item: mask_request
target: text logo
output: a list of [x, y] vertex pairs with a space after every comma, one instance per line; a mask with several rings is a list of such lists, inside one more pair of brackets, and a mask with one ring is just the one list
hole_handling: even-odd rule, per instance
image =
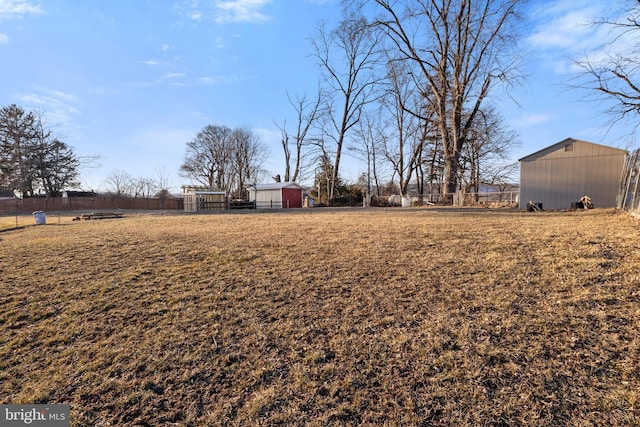
[[47, 404], [17, 405], [0, 405], [0, 425], [9, 427], [14, 426], [66, 427], [70, 427], [70, 420], [69, 416], [70, 410], [70, 405], [57, 404], [45, 405]]

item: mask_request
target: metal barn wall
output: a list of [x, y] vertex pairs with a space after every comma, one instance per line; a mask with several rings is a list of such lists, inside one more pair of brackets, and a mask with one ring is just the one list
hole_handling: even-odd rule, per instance
[[[282, 208], [282, 198], [281, 189], [277, 188], [279, 189], [258, 190], [255, 195], [257, 208], [273, 208], [275, 209]], [[254, 196], [253, 194], [250, 196]]]
[[[572, 139], [568, 139], [524, 158], [520, 159], [521, 170], [520, 208], [524, 209], [529, 201], [542, 203], [544, 209], [567, 209], [571, 207], [571, 203], [579, 200], [582, 196], [587, 195], [591, 198], [596, 207], [615, 207], [620, 178], [626, 154], [624, 150]], [[571, 150], [564, 148], [572, 143]]]
[[303, 202], [302, 190], [295, 188], [282, 188], [282, 208], [302, 208]]

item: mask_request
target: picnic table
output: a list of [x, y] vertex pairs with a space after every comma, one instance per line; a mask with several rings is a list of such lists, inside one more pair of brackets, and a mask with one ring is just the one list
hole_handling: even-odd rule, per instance
[[86, 220], [97, 219], [118, 218], [122, 218], [124, 214], [123, 212], [113, 211], [111, 212], [94, 212], [86, 214], [82, 214], [79, 218]]

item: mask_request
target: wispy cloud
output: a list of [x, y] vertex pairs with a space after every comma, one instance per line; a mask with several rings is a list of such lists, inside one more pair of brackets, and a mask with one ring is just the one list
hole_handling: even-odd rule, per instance
[[6, 34], [2, 33], [0, 33], [0, 44], [4, 43], [5, 44], [9, 42], [9, 38]]
[[215, 21], [219, 23], [232, 22], [236, 22], [259, 23], [267, 21], [272, 17], [262, 12], [262, 10], [267, 4], [271, 3], [271, 0], [230, 0], [228, 1], [216, 1], [216, 14]]
[[161, 77], [164, 79], [172, 79], [181, 78], [186, 76], [186, 73], [168, 73], [164, 75]]
[[18, 100], [23, 104], [29, 108], [36, 109], [44, 113], [45, 116], [51, 125], [67, 125], [72, 121], [72, 117], [76, 115], [80, 112], [76, 106], [81, 101], [75, 95], [54, 89], [44, 88], [37, 88], [37, 92], [28, 94], [21, 94], [17, 96]]
[[575, 60], [588, 56], [595, 58], [603, 55], [605, 50], [616, 50], [625, 49], [625, 37], [619, 38], [614, 46], [610, 44], [613, 38], [609, 28], [592, 24], [601, 18], [617, 19], [616, 10], [607, 2], [594, 2], [590, 0], [557, 0], [549, 2], [542, 2], [531, 9], [531, 16], [533, 23], [533, 29], [527, 40], [531, 48], [540, 53], [543, 58], [547, 61], [548, 67], [558, 74], [564, 74], [576, 71]]
[[527, 113], [522, 116], [518, 118], [514, 119], [512, 125], [518, 127], [522, 127], [538, 125], [544, 123], [550, 122], [554, 120], [554, 118], [552, 115], [541, 113], [543, 114], [537, 113], [539, 114], [533, 113]]
[[5, 16], [20, 16], [30, 14], [40, 14], [45, 12], [39, 5], [31, 3], [26, 0], [0, 0], [0, 17]]
[[527, 41], [536, 48], [557, 48], [569, 50], [580, 50], [593, 43], [593, 34], [594, 30], [591, 24], [597, 16], [601, 13], [603, 8], [588, 2], [560, 0], [553, 3], [544, 2], [544, 6], [534, 10], [532, 14], [537, 24]]
[[160, 63], [156, 61], [150, 60], [146, 61], [141, 61], [142, 64], [151, 66], [155, 66], [160, 65]]
[[240, 80], [239, 76], [233, 75], [215, 75], [213, 76], [202, 77], [197, 79], [197, 84], [203, 85], [222, 84], [227, 84], [235, 82]]
[[271, 0], [210, 0], [206, 2], [198, 0], [182, 0], [175, 4], [174, 8], [184, 21], [178, 24], [183, 25], [185, 21], [196, 25], [206, 20], [212, 20], [219, 24], [226, 23], [262, 23], [271, 19], [271, 16], [264, 12], [264, 8], [273, 1]]

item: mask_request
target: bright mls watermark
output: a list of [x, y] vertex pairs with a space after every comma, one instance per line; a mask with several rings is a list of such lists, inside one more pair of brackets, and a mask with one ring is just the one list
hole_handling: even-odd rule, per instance
[[8, 404], [6, 405], [0, 405], [0, 426], [4, 427], [17, 426], [23, 426], [27, 425], [45, 427], [70, 427], [70, 406], [62, 404], [36, 404], [16, 405]]

